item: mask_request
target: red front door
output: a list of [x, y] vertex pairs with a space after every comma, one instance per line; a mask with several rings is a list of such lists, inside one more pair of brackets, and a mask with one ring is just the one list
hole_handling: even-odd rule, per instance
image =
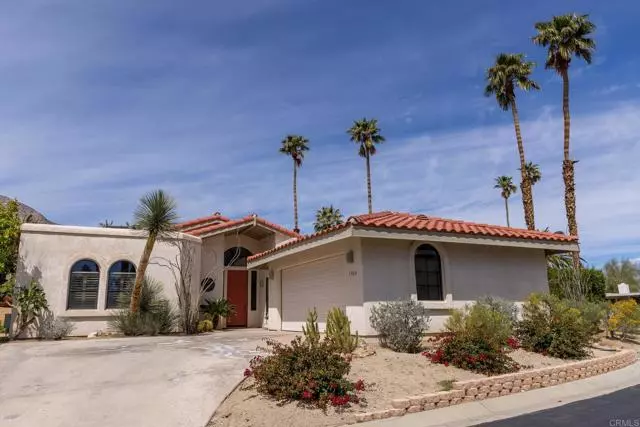
[[248, 270], [227, 270], [227, 298], [235, 307], [236, 314], [227, 319], [227, 326], [247, 326], [247, 312], [248, 290]]

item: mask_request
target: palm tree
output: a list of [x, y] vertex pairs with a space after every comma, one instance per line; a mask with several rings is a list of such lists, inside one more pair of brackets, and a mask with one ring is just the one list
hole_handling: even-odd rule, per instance
[[139, 204], [134, 213], [135, 224], [135, 228], [147, 232], [147, 240], [136, 271], [136, 277], [130, 304], [130, 312], [137, 312], [139, 308], [140, 299], [143, 283], [151, 254], [157, 239], [165, 237], [175, 230], [175, 225], [178, 218], [174, 199], [162, 190], [156, 190], [146, 194], [140, 199]]
[[532, 186], [538, 183], [542, 178], [540, 170], [539, 165], [529, 161], [524, 165], [525, 172]]
[[[563, 85], [564, 148], [563, 153], [563, 178], [565, 186], [565, 206], [568, 225], [570, 235], [578, 236], [578, 228], [576, 220], [576, 212], [574, 162], [570, 156], [570, 122], [569, 99], [569, 68], [571, 61], [574, 56], [583, 60], [590, 65], [596, 42], [588, 36], [595, 31], [595, 25], [588, 19], [588, 15], [567, 14], [560, 16], [554, 16], [551, 21], [535, 23], [535, 27], [538, 33], [532, 39], [535, 44], [548, 48], [548, 51], [545, 68], [554, 70], [562, 77]], [[579, 252], [574, 252], [574, 267], [579, 268]]]
[[326, 230], [341, 224], [343, 223], [343, 216], [339, 209], [334, 208], [332, 204], [328, 207], [324, 206], [317, 210], [316, 215], [316, 220], [314, 224], [314, 228], [315, 232], [318, 232]]
[[371, 185], [370, 162], [370, 157], [376, 154], [376, 145], [385, 141], [385, 139], [380, 133], [376, 119], [367, 120], [365, 117], [363, 119], [354, 121], [353, 125], [347, 132], [350, 136], [350, 140], [358, 144], [359, 144], [359, 156], [366, 158], [367, 187], [368, 195], [368, 212], [372, 214], [372, 194]]
[[299, 234], [300, 230], [298, 224], [298, 210], [297, 187], [297, 170], [302, 164], [304, 157], [304, 152], [309, 150], [308, 146], [309, 140], [299, 135], [288, 135], [282, 140], [279, 152], [289, 156], [293, 159], [293, 191], [294, 213], [294, 231]]
[[504, 199], [506, 213], [507, 227], [510, 227], [509, 213], [508, 202], [508, 198], [517, 191], [517, 187], [513, 183], [513, 178], [509, 176], [500, 176], [495, 179], [495, 183], [494, 188], [501, 189], [501, 195]]
[[511, 109], [512, 113], [520, 162], [522, 198], [525, 220], [528, 229], [535, 230], [534, 204], [531, 186], [532, 186], [525, 169], [526, 162], [523, 142], [521, 132], [515, 92], [516, 87], [526, 91], [539, 89], [539, 85], [529, 78], [535, 65], [532, 61], [526, 61], [524, 54], [509, 54], [501, 53], [497, 57], [494, 65], [487, 70], [487, 85], [485, 89], [485, 96], [495, 95], [498, 105], [505, 111]]

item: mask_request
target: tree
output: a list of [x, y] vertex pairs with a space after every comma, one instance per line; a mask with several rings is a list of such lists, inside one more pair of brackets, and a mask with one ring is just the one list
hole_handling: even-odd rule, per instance
[[288, 135], [282, 140], [281, 145], [280, 152], [291, 157], [293, 161], [293, 190], [294, 212], [294, 232], [299, 233], [300, 231], [298, 221], [298, 210], [297, 187], [297, 170], [302, 164], [304, 157], [304, 152], [309, 150], [308, 144], [309, 140], [299, 135]]
[[[10, 200], [4, 204], [0, 202], [0, 279], [15, 274], [18, 258], [18, 252], [20, 237], [20, 228], [22, 222], [19, 215], [19, 205], [17, 200]], [[1, 285], [5, 279], [0, 281]]]
[[162, 190], [155, 190], [145, 195], [140, 199], [139, 204], [134, 213], [135, 224], [137, 229], [147, 232], [147, 239], [136, 273], [136, 279], [132, 294], [130, 306], [130, 310], [133, 314], [138, 311], [143, 282], [149, 262], [156, 240], [167, 237], [171, 232], [175, 230], [175, 224], [178, 218], [175, 200]]
[[509, 213], [508, 202], [508, 198], [517, 191], [517, 187], [513, 184], [512, 177], [508, 176], [500, 176], [495, 179], [495, 183], [494, 188], [501, 189], [501, 196], [504, 198], [506, 215], [507, 227], [510, 227]]
[[639, 290], [640, 280], [640, 267], [629, 259], [621, 259], [619, 260], [614, 258], [606, 262], [603, 269], [606, 279], [606, 287], [609, 292], [618, 292], [617, 285], [621, 283], [625, 283], [629, 285], [631, 291], [635, 291]]
[[316, 215], [316, 220], [314, 224], [314, 228], [315, 232], [318, 232], [332, 228], [343, 223], [343, 216], [339, 209], [334, 208], [332, 204], [328, 207], [324, 206], [317, 210]]
[[534, 164], [534, 163], [530, 161], [525, 164], [524, 169], [525, 167], [525, 172], [532, 186], [536, 185], [540, 181], [542, 177], [540, 169], [538, 164]]
[[487, 85], [485, 89], [485, 96], [494, 95], [500, 108], [507, 112], [511, 108], [514, 123], [516, 139], [520, 163], [522, 200], [526, 225], [529, 230], [535, 230], [535, 221], [532, 188], [532, 184], [526, 172], [526, 164], [524, 146], [521, 132], [515, 92], [516, 87], [526, 91], [539, 89], [539, 85], [529, 77], [535, 65], [532, 61], [526, 61], [524, 54], [509, 54], [501, 53], [497, 57], [494, 65], [487, 70]]
[[[574, 56], [581, 59], [590, 65], [596, 42], [588, 36], [595, 31], [595, 25], [588, 19], [588, 15], [567, 14], [560, 16], [554, 16], [551, 21], [535, 23], [535, 28], [538, 32], [532, 39], [535, 44], [548, 48], [545, 68], [554, 70], [561, 76], [563, 83], [563, 109], [564, 131], [563, 165], [562, 170], [565, 189], [565, 207], [568, 224], [569, 234], [578, 237], [578, 229], [576, 215], [575, 183], [574, 166], [575, 162], [570, 155], [570, 122], [569, 99], [569, 67]], [[577, 269], [580, 265], [579, 252], [574, 252], [573, 257], [573, 263]]]
[[364, 117], [363, 119], [354, 121], [353, 125], [347, 132], [350, 136], [350, 140], [359, 144], [359, 155], [366, 159], [367, 188], [368, 196], [368, 212], [372, 214], [372, 192], [371, 185], [370, 162], [370, 157], [377, 153], [376, 145], [385, 141], [385, 139], [380, 133], [377, 120], [375, 119], [368, 120]]

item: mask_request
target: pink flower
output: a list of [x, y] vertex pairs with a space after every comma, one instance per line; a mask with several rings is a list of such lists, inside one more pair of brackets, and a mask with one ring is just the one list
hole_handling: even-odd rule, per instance
[[302, 398], [306, 400], [312, 399], [313, 395], [313, 393], [312, 392], [308, 390], [304, 390], [302, 394]]

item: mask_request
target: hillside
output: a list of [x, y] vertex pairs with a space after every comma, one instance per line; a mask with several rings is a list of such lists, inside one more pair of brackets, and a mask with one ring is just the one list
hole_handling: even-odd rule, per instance
[[[33, 223], [50, 224], [54, 224], [49, 220], [41, 213], [29, 206], [19, 202], [19, 211], [21, 219], [25, 222], [28, 218], [28, 222]], [[12, 199], [6, 196], [0, 195], [0, 203], [5, 203]]]

